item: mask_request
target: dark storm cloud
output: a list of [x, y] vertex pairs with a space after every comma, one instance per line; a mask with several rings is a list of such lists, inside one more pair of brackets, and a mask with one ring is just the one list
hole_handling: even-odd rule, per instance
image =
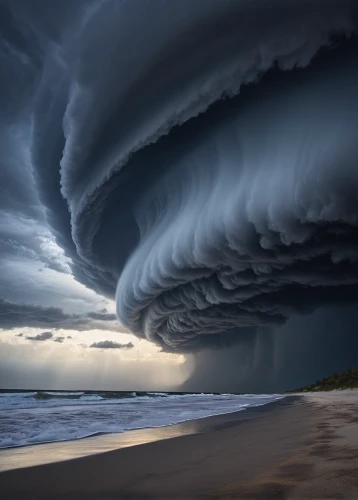
[[29, 327], [38, 328], [49, 327], [59, 329], [64, 329], [80, 331], [96, 329], [114, 331], [125, 331], [117, 321], [103, 320], [89, 317], [88, 314], [78, 315], [65, 313], [61, 308], [36, 306], [29, 304], [18, 304], [10, 302], [0, 298], [0, 328], [7, 330], [18, 327]]
[[104, 340], [106, 341], [101, 341], [93, 343], [89, 346], [90, 348], [107, 349], [130, 349], [134, 347], [133, 343], [131, 342], [124, 344], [108, 340]]
[[43, 332], [42, 332], [34, 336], [26, 336], [27, 341], [28, 340], [37, 341], [46, 341], [53, 338], [53, 334], [51, 332], [47, 331]]
[[0, 224], [0, 265], [11, 259], [25, 259], [42, 264], [47, 268], [62, 273], [69, 273], [70, 268], [63, 255], [50, 255], [48, 248], [49, 244], [54, 243], [54, 239], [49, 231], [43, 227], [39, 227], [33, 220], [23, 217], [8, 215], [3, 212]]
[[181, 390], [188, 391], [243, 392], [283, 392], [308, 384], [337, 372], [344, 371], [348, 368], [357, 364], [358, 339], [358, 318], [356, 306], [321, 308], [309, 316], [292, 316], [285, 325], [279, 328], [260, 328], [255, 332], [238, 336], [240, 340], [229, 349], [213, 350], [206, 349], [189, 356], [188, 363], [192, 364], [192, 376], [186, 381]]
[[[65, 250], [75, 279], [101, 294], [116, 297], [118, 317], [131, 331], [170, 350], [188, 351], [230, 345], [263, 327], [282, 325], [295, 313], [312, 313], [316, 308], [356, 299], [358, 288], [358, 178], [356, 166], [358, 126], [357, 11], [356, 0], [221, 0], [167, 2], [143, 0], [139, 2], [65, 2], [60, 8], [51, 2], [39, 1], [33, 10], [25, 0], [5, 3], [13, 31], [5, 34], [2, 56], [7, 59], [6, 88], [14, 81], [16, 95], [23, 84], [26, 107], [11, 98], [11, 113], [23, 126], [36, 192], [58, 244]], [[75, 316], [57, 321], [112, 322], [113, 316], [101, 311], [85, 318]], [[31, 127], [25, 113], [22, 109], [31, 109]], [[5, 160], [11, 158], [11, 149], [5, 149]]]
[[91, 312], [87, 314], [88, 317], [96, 320], [107, 321], [114, 321], [116, 320], [116, 316], [115, 314], [111, 314], [104, 312]]
[[[45, 191], [40, 190], [41, 180], [38, 174], [44, 165], [43, 177], [45, 177], [46, 163], [56, 164], [56, 158], [58, 141], [56, 137], [50, 138], [53, 134], [50, 125], [47, 129], [47, 144], [38, 160], [33, 149], [34, 137], [37, 133], [35, 116], [41, 107], [38, 91], [43, 81], [46, 88], [50, 83], [46, 78], [51, 72], [51, 64], [61, 64], [62, 55], [71, 39], [76, 38], [76, 32], [70, 27], [77, 26], [77, 19], [85, 23], [86, 17], [95, 11], [97, 2], [79, 0], [75, 2], [66, 0], [58, 4], [44, 0], [33, 0], [30, 5], [26, 0], [1, 1], [0, 10], [0, 64], [2, 77], [0, 84], [0, 144], [2, 153], [0, 161], [0, 221], [4, 221], [6, 228], [0, 227], [0, 267], [6, 268], [7, 259], [28, 259], [40, 262], [47, 268], [60, 272], [68, 272], [68, 265], [72, 266], [74, 275], [82, 282], [98, 290], [92, 279], [93, 272], [97, 277], [98, 272], [91, 266], [84, 263], [78, 257], [68, 229], [70, 221], [68, 210], [59, 190], [59, 180], [50, 168]], [[65, 263], [53, 256], [49, 255], [41, 248], [39, 238], [48, 231], [45, 219], [50, 223], [55, 240], [63, 247], [70, 261]], [[56, 122], [55, 105], [53, 109], [47, 108], [46, 115], [49, 121], [62, 129], [61, 122]], [[54, 91], [61, 86], [62, 80], [53, 85]], [[46, 96], [42, 94], [43, 105], [49, 104], [44, 102]], [[8, 229], [11, 225], [11, 234], [9, 238]], [[33, 169], [35, 161], [37, 169]], [[60, 90], [59, 100], [62, 94]]]

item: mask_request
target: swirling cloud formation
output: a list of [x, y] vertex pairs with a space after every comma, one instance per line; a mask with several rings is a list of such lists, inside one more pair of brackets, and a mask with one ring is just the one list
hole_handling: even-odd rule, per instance
[[240, 335], [240, 328], [283, 324], [295, 312], [309, 312], [319, 306], [353, 298], [357, 292], [358, 158], [358, 76], [356, 31], [358, 20], [358, 6], [356, 0], [249, 0], [163, 1], [156, 0], [64, 2], [61, 8], [50, 2], [38, 2], [40, 8], [31, 10], [26, 2], [12, 1], [3, 7], [7, 20], [1, 51], [8, 68], [6, 83], [7, 113], [27, 133], [36, 190], [58, 244], [65, 250], [76, 279], [100, 293], [116, 297], [118, 319], [135, 334], [172, 350], [185, 351], [222, 343], [224, 336]]

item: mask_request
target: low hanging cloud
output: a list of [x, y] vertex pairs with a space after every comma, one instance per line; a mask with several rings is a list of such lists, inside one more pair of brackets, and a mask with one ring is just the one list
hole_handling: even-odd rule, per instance
[[[3, 129], [8, 131], [8, 122], [25, 133], [37, 196], [58, 246], [64, 250], [68, 263], [53, 255], [57, 265], [69, 266], [75, 279], [103, 295], [116, 298], [117, 315], [128, 330], [171, 351], [188, 351], [234, 344], [235, 338], [257, 332], [257, 328], [283, 326], [294, 314], [306, 314], [326, 305], [355, 302], [358, 290], [358, 178], [356, 164], [358, 153], [358, 77], [357, 52], [358, 5], [356, 0], [327, 0], [323, 3], [315, 0], [238, 0], [110, 2], [79, 2], [40, 2], [41, 10], [29, 9], [24, 2], [5, 2], [3, 22], [14, 29], [4, 31], [0, 54], [7, 62], [3, 82], [6, 109]], [[56, 307], [49, 310], [0, 302], [0, 327], [29, 326], [81, 329], [115, 323], [114, 316], [104, 312], [68, 316]], [[6, 243], [3, 247], [9, 253], [19, 246]], [[3, 156], [10, 161], [13, 151], [7, 148]]]
[[92, 319], [96, 320], [105, 321], [114, 321], [117, 319], [115, 314], [110, 314], [106, 312], [89, 312], [91, 313], [87, 313], [87, 316]]
[[26, 336], [27, 341], [28, 340], [35, 341], [45, 341], [49, 340], [53, 338], [53, 333], [52, 333], [48, 331], [44, 331], [46, 332], [42, 332], [34, 336]]
[[102, 341], [101, 341], [93, 343], [89, 346], [90, 348], [107, 349], [130, 349], [134, 347], [133, 343], [131, 342], [124, 344], [119, 343], [114, 341], [106, 340]]
[[18, 304], [10, 302], [0, 298], [0, 328], [8, 330], [13, 328], [24, 327], [40, 328], [47, 327], [79, 331], [92, 330], [96, 329], [109, 331], [120, 332], [127, 331], [121, 326], [113, 315], [106, 313], [100, 313], [98, 317], [95, 313], [87, 313], [80, 315], [65, 313], [62, 309], [53, 307], [43, 307], [30, 304]]

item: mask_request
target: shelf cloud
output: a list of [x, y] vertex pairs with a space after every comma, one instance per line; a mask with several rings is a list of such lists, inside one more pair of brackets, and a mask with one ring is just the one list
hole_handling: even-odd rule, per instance
[[[233, 345], [244, 335], [256, 335], [257, 327], [275, 327], [285, 324], [293, 315], [310, 313], [321, 307], [352, 303], [358, 292], [358, 140], [358, 45], [356, 37], [358, 10], [357, 0], [220, 0], [164, 2], [154, 0], [137, 2], [97, 1], [55, 3], [39, 1], [41, 8], [31, 9], [26, 1], [16, 0], [2, 4], [1, 62], [7, 67], [1, 85], [0, 101], [5, 107], [1, 126], [13, 139], [4, 143], [2, 162], [7, 176], [17, 143], [23, 144], [31, 166], [25, 175], [33, 178], [33, 219], [45, 221], [67, 260], [42, 258], [46, 264], [68, 273], [68, 265], [75, 279], [103, 296], [115, 298], [118, 319], [131, 333], [160, 345], [166, 351], [186, 352]], [[64, 329], [70, 319], [76, 328], [86, 328], [89, 321], [112, 323], [115, 317], [104, 312], [81, 317], [65, 318], [58, 308], [45, 313]], [[25, 309], [17, 325], [45, 327], [46, 321], [38, 308]], [[132, 346], [105, 341], [90, 347], [121, 348]], [[24, 210], [9, 197], [3, 211]], [[0, 247], [15, 252], [21, 237]], [[1, 319], [13, 325], [8, 312]], [[17, 190], [25, 189], [17, 179]], [[41, 254], [39, 244], [32, 251]]]

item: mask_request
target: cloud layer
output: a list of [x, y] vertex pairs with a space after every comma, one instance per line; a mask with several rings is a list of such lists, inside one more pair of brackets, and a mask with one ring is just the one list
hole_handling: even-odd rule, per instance
[[[97, 314], [93, 313], [81, 314], [67, 314], [61, 308], [36, 306], [29, 304], [18, 304], [10, 302], [0, 298], [0, 328], [8, 330], [19, 327], [45, 328], [43, 327], [79, 331], [92, 330], [96, 329], [110, 331], [125, 331], [112, 314], [104, 313]], [[47, 338], [35, 338], [25, 337], [31, 340], [47, 340]], [[50, 332], [43, 332], [43, 334], [50, 334]]]
[[[35, 189], [32, 196], [40, 201], [42, 214], [32, 217], [44, 217], [67, 260], [55, 257], [44, 265], [69, 267], [76, 279], [97, 292], [116, 299], [118, 318], [131, 331], [170, 350], [185, 351], [223, 345], [259, 326], [280, 326], [295, 313], [308, 313], [320, 306], [355, 300], [358, 287], [357, 243], [358, 209], [357, 141], [358, 77], [356, 29], [358, 16], [356, 0], [314, 0], [221, 0], [166, 2], [159, 1], [123, 2], [112, 1], [64, 2], [61, 8], [40, 0], [38, 9], [31, 10], [23, 0], [4, 3], [4, 18], [14, 29], [5, 29], [0, 52], [8, 70], [3, 84], [8, 106], [3, 128], [13, 121], [15, 146], [21, 129]], [[102, 312], [91, 316], [66, 318], [59, 309], [46, 312], [62, 327], [71, 320], [80, 329], [89, 321], [103, 321]], [[40, 327], [47, 325], [39, 310], [24, 310], [22, 317]], [[15, 316], [6, 311], [2, 320], [13, 325]], [[14, 210], [14, 202], [8, 199], [7, 212]], [[9, 145], [5, 155], [8, 160], [13, 153]], [[17, 326], [25, 325], [25, 319], [17, 319]], [[20, 92], [25, 102], [17, 102]]]

